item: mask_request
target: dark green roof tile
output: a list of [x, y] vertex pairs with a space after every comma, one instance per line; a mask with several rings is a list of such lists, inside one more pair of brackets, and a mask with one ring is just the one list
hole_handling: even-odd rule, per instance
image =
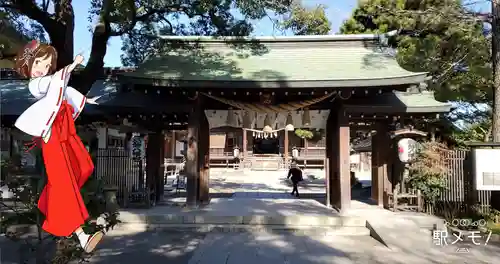
[[[324, 36], [304, 38], [296, 37], [274, 38], [263, 38], [243, 41], [236, 39], [190, 38], [171, 37], [169, 41], [177, 41], [188, 40], [183, 42], [183, 48], [176, 49], [150, 59], [138, 67], [137, 71], [123, 74], [128, 77], [190, 81], [253, 81], [258, 82], [281, 81], [352, 81], [354, 87], [358, 81], [391, 80], [391, 84], [403, 84], [411, 83], [402, 81], [398, 83], [398, 79], [412, 78], [412, 82], [424, 81], [426, 73], [420, 73], [410, 72], [400, 67], [394, 57], [390, 55], [373, 40], [368, 37], [357, 37], [350, 38], [338, 36]], [[192, 48], [195, 44], [198, 48]]]

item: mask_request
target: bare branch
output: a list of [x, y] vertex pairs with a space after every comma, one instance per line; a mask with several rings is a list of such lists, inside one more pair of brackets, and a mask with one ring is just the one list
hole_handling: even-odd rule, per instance
[[42, 9], [44, 12], [48, 12], [48, 8], [50, 3], [50, 0], [43, 0], [42, 5]]

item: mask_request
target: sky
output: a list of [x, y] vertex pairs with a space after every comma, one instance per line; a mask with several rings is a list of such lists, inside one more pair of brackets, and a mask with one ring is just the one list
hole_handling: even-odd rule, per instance
[[[90, 1], [77, 0], [79, 1], [73, 1], [73, 6], [75, 14], [75, 29], [74, 33], [75, 55], [81, 52], [86, 59], [89, 55], [92, 35], [88, 28], [92, 25], [88, 20], [88, 11], [90, 7]], [[338, 31], [343, 21], [349, 17], [354, 9], [357, 5], [358, 0], [304, 0], [303, 3], [306, 6], [311, 6], [313, 7], [319, 4], [327, 6], [326, 13], [332, 24], [332, 34]], [[106, 67], [118, 67], [122, 65], [121, 63], [120, 56], [122, 54], [121, 47], [121, 37], [113, 37], [108, 43], [108, 49], [104, 61]], [[260, 21], [254, 21], [255, 28], [253, 36], [276, 36], [283, 35], [283, 32], [273, 30], [273, 23], [267, 18]]]
[[[90, 7], [90, 1], [79, 0], [73, 1], [73, 5], [75, 14], [75, 29], [74, 34], [75, 42], [75, 54], [82, 53], [88, 59], [91, 43], [91, 32], [88, 30], [92, 23], [88, 21], [88, 11]], [[326, 13], [328, 18], [332, 24], [332, 34], [338, 31], [343, 21], [347, 19], [356, 7], [359, 0], [302, 0], [303, 5], [310, 7], [321, 5], [326, 6]], [[106, 67], [118, 67], [122, 66], [120, 58], [121, 52], [121, 37], [112, 37], [108, 43], [108, 49], [104, 61]], [[255, 28], [253, 36], [276, 36], [283, 35], [283, 32], [273, 30], [273, 24], [269, 18], [258, 21], [254, 21]], [[491, 10], [489, 1], [485, 0], [463, 0], [467, 3], [472, 3], [470, 7], [479, 12], [487, 12]]]

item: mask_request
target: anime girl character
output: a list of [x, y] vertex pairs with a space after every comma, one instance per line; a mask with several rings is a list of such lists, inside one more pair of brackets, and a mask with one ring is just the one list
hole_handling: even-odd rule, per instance
[[16, 70], [22, 76], [30, 79], [29, 84], [29, 91], [38, 100], [21, 114], [14, 124], [17, 128], [39, 140], [41, 146], [47, 177], [47, 183], [40, 196], [38, 206], [45, 218], [42, 228], [47, 232], [56, 236], [69, 236], [74, 233], [78, 238], [81, 246], [87, 252], [92, 252], [103, 236], [102, 232], [88, 234], [83, 231], [82, 227], [89, 215], [80, 193], [80, 189], [92, 173], [94, 166], [89, 154], [76, 132], [74, 122], [83, 109], [86, 103], [95, 103], [92, 99], [88, 99], [74, 88], [67, 86], [71, 73], [84, 60], [81, 55], [77, 55], [73, 63], [54, 73], [56, 68], [57, 54], [56, 50], [51, 46], [34, 40], [25, 46], [16, 58]]

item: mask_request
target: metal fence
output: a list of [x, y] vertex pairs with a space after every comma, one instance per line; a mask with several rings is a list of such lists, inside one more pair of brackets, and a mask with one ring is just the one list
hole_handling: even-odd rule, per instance
[[119, 203], [122, 204], [124, 201], [126, 193], [130, 193], [142, 189], [145, 185], [145, 159], [135, 160], [131, 158], [127, 150], [120, 148], [108, 148], [106, 149], [99, 149], [96, 154], [95, 174], [97, 178], [102, 179], [105, 184], [116, 186], [118, 188], [117, 197]]

